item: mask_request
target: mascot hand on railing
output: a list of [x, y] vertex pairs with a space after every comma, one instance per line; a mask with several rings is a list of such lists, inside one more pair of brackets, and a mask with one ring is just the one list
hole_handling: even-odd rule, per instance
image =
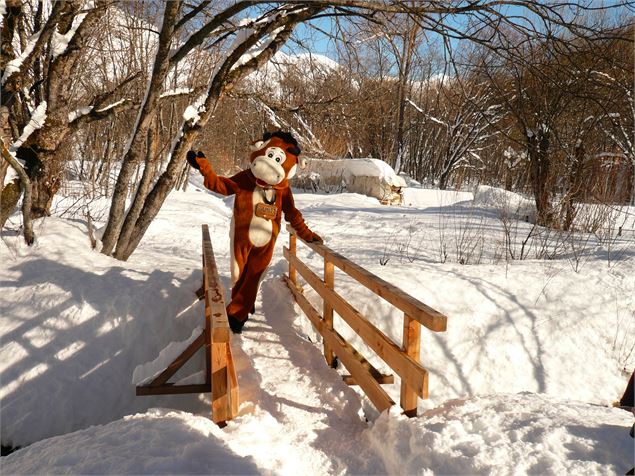
[[218, 176], [202, 152], [188, 151], [187, 162], [202, 173], [205, 187], [214, 192], [224, 195], [236, 194], [230, 231], [231, 245], [231, 267], [232, 285], [231, 300], [227, 307], [227, 313], [230, 326], [234, 333], [240, 333], [250, 313], [254, 313], [254, 306], [261, 278], [271, 260], [276, 239], [279, 233], [282, 213], [300, 238], [308, 242], [322, 242], [322, 238], [308, 228], [299, 210], [295, 207], [293, 195], [288, 182], [295, 174], [298, 166], [304, 169], [305, 161], [299, 162], [300, 148], [291, 133], [277, 131], [272, 133], [265, 133], [262, 139], [251, 144], [250, 168], [230, 177]]

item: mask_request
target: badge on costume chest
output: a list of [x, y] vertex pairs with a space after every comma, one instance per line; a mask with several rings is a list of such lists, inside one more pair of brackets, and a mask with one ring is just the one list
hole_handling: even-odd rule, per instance
[[272, 220], [276, 218], [277, 212], [277, 206], [263, 203], [258, 203], [255, 208], [255, 215], [258, 217], [263, 218], [268, 220]]
[[[261, 189], [262, 196], [265, 203], [260, 203], [256, 204], [255, 211], [255, 216], [269, 220], [273, 220], [276, 218], [278, 209], [275, 203], [276, 196], [275, 194], [275, 190], [267, 189]], [[266, 192], [272, 192], [269, 194]]]

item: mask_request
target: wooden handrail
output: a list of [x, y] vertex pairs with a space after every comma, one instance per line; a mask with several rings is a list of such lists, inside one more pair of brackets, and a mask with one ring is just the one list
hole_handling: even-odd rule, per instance
[[224, 300], [224, 290], [217, 269], [208, 226], [203, 224], [202, 229], [204, 290], [206, 325], [206, 332], [208, 336], [207, 346], [209, 350], [207, 354], [207, 374], [211, 382], [212, 404], [212, 421], [217, 422], [224, 422], [233, 418], [238, 413], [238, 386], [230, 343], [230, 330]]
[[212, 335], [214, 342], [223, 343], [229, 342], [230, 338], [230, 331], [224, 301], [224, 290], [215, 264], [215, 260], [208, 227], [207, 225], [202, 225], [203, 260], [204, 262], [203, 268], [205, 291], [206, 310], [210, 311]]
[[[238, 412], [238, 382], [231, 349], [229, 328], [224, 301], [224, 290], [217, 269], [208, 227], [208, 225], [202, 225], [202, 234], [203, 285], [196, 293], [199, 298], [205, 301], [205, 328], [172, 363], [149, 383], [135, 387], [138, 396], [212, 392], [212, 421], [222, 424], [236, 416]], [[206, 374], [204, 384], [179, 385], [167, 382], [200, 348], [205, 348]]]
[[[309, 243], [303, 241], [307, 246], [366, 287], [429, 329], [436, 332], [444, 332], [447, 328], [447, 317], [413, 297], [397, 287], [377, 276], [324, 245], [316, 242]], [[295, 235], [293, 228], [287, 224], [287, 229], [291, 234]]]
[[[420, 364], [420, 330], [422, 325], [435, 332], [445, 331], [447, 327], [447, 317], [322, 244], [302, 242], [324, 258], [324, 279], [320, 278], [296, 256], [297, 237], [295, 231], [288, 225], [290, 236], [290, 246], [282, 251], [289, 264], [287, 283], [296, 301], [324, 340], [324, 353], [327, 364], [332, 365], [336, 355], [351, 374], [345, 381], [359, 385], [378, 410], [382, 411], [395, 404], [379, 384], [394, 382], [391, 376], [383, 376], [367, 362], [333, 327], [333, 312], [337, 313], [389, 367], [401, 377], [401, 393], [400, 404], [407, 416], [415, 416], [417, 411], [417, 398], [428, 398], [428, 371]], [[334, 279], [333, 266], [337, 266], [359, 283], [404, 312], [403, 340], [401, 347], [395, 343], [334, 290]], [[298, 273], [323, 299], [323, 316], [310, 304], [297, 282]]]

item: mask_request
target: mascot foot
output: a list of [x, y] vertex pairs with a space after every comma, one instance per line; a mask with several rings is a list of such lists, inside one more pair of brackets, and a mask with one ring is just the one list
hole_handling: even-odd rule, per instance
[[243, 327], [246, 321], [240, 321], [236, 319], [231, 316], [228, 316], [228, 319], [229, 325], [231, 329], [234, 334], [241, 334], [242, 332]]
[[255, 314], [256, 310], [255, 309], [255, 305], [251, 307], [253, 308], [251, 309], [250, 314], [253, 314], [251, 315]]

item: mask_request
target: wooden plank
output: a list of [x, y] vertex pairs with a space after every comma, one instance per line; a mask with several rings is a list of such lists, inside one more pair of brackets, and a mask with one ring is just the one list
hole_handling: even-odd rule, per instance
[[139, 396], [165, 395], [178, 394], [201, 393], [207, 393], [211, 392], [211, 386], [207, 384], [176, 385], [172, 384], [167, 384], [155, 387], [145, 386], [136, 386], [136, 395]]
[[310, 320], [315, 328], [334, 351], [355, 380], [377, 409], [381, 412], [391, 407], [394, 402], [371, 375], [368, 370], [359, 360], [360, 354], [335, 331], [324, 326], [324, 322], [318, 312], [312, 306], [303, 294], [300, 293], [295, 285], [286, 276], [287, 284], [298, 304]]
[[[297, 238], [295, 233], [291, 233], [289, 239], [289, 249], [291, 254], [295, 256], [297, 248]], [[296, 284], [297, 280], [296, 275], [296, 271], [292, 264], [289, 261], [289, 277], [292, 283]]]
[[[432, 331], [440, 332], [447, 330], [447, 317], [388, 282], [377, 276], [324, 245], [315, 242], [309, 243], [303, 242], [314, 251], [330, 261], [360, 283], [413, 318]], [[287, 225], [289, 232], [294, 233], [293, 228]]]
[[205, 344], [205, 333], [203, 332], [162, 372], [147, 385], [151, 387], [158, 387], [163, 385]]
[[[327, 287], [332, 290], [334, 289], [334, 265], [326, 259], [324, 261], [324, 282]], [[333, 308], [327, 300], [323, 300], [323, 314], [324, 324], [328, 329], [333, 329]], [[334, 356], [326, 341], [324, 341], [324, 355], [327, 363], [331, 368], [334, 364]]]
[[209, 309], [211, 321], [211, 330], [214, 342], [229, 342], [230, 338], [230, 331], [227, 319], [224, 300], [224, 292], [220, 278], [215, 264], [215, 260], [208, 227], [207, 225], [202, 225], [203, 243], [204, 275], [204, 280], [206, 287], [206, 305]]
[[231, 347], [231, 345], [227, 345], [227, 370], [229, 391], [230, 405], [230, 410], [231, 418], [235, 417], [238, 413], [239, 405], [239, 392], [238, 381], [233, 358]]
[[215, 423], [227, 421], [231, 419], [230, 402], [230, 396], [228, 383], [229, 379], [228, 375], [227, 360], [228, 355], [227, 350], [228, 343], [220, 343], [212, 342], [211, 346], [212, 354], [212, 373], [211, 380], [212, 402], [212, 419]]
[[199, 289], [195, 291], [196, 297], [197, 295], [198, 300], [203, 300], [205, 296], [205, 286], [203, 283]]
[[427, 389], [428, 371], [411, 357], [402, 352], [400, 348], [333, 290], [328, 289], [322, 280], [316, 275], [303, 263], [296, 257], [291, 257], [287, 248], [283, 248], [283, 254], [288, 260], [292, 260], [298, 272], [322, 298], [329, 301], [333, 308], [379, 357], [387, 363], [421, 398], [425, 398], [425, 389]]
[[[384, 374], [378, 373], [380, 374], [374, 374], [371, 372], [372, 377], [380, 384], [394, 384], [394, 375], [390, 374], [391, 375]], [[350, 375], [343, 375], [342, 377], [344, 382], [348, 385], [353, 386], [357, 385], [355, 379]]]
[[[420, 358], [420, 344], [421, 324], [404, 313], [403, 333], [403, 342], [402, 346], [405, 353], [418, 362]], [[414, 418], [417, 414], [417, 394], [403, 379], [401, 383], [400, 400], [400, 404], [406, 415]], [[428, 388], [426, 379], [422, 398], [428, 398]]]

